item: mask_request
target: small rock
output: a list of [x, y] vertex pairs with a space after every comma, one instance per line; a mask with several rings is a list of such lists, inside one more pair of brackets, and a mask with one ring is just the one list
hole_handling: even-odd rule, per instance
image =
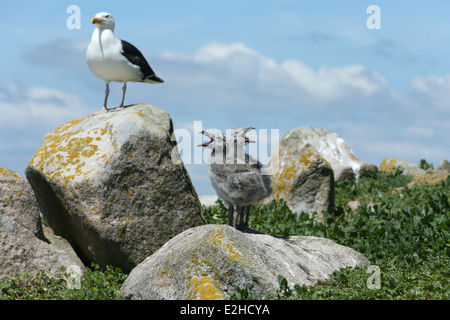
[[414, 176], [412, 181], [407, 185], [409, 189], [410, 188], [419, 183], [427, 183], [434, 184], [446, 179], [450, 174], [449, 170], [443, 169], [438, 169], [436, 170], [428, 170], [422, 174]]
[[416, 183], [429, 183], [433, 184], [446, 179], [449, 175], [449, 172], [446, 166], [445, 160], [439, 165], [438, 169], [434, 170], [434, 169], [423, 170], [417, 165], [407, 161], [396, 159], [389, 158], [385, 158], [380, 165], [378, 169], [385, 171], [391, 171], [398, 167], [402, 167], [404, 175], [411, 175], [413, 178], [411, 182], [406, 186], [409, 188], [413, 187]]
[[[359, 200], [352, 200], [347, 203], [348, 206], [354, 214], [358, 214], [358, 210], [361, 204], [361, 201]], [[376, 203], [370, 200], [369, 201], [367, 204], [367, 208], [368, 208], [372, 211], [370, 212], [375, 212], [374, 206], [378, 206], [382, 203], [378, 202]]]
[[371, 264], [364, 256], [354, 250], [324, 238], [296, 236], [279, 238], [261, 234], [243, 233], [229, 226], [223, 225], [206, 225], [189, 229], [173, 238], [157, 251], [132, 270], [120, 291], [126, 299], [156, 299], [168, 299], [172, 300], [183, 299], [217, 300], [230, 298], [237, 288], [246, 288], [262, 298], [268, 293], [273, 293], [279, 288], [278, 277], [280, 275], [286, 278], [289, 284], [313, 285], [319, 280], [325, 280], [336, 270], [346, 267], [365, 266]]
[[35, 197], [30, 185], [25, 179], [15, 172], [0, 166], [0, 212], [2, 215], [3, 227], [3, 231], [13, 231], [12, 225], [19, 225], [31, 232], [31, 234], [41, 240], [45, 240], [45, 237], [42, 228], [39, 211]]
[[56, 270], [63, 266], [67, 269], [71, 266], [76, 266], [83, 272], [84, 266], [68, 243], [63, 240], [54, 239], [51, 235], [48, 237], [43, 233], [38, 206], [32, 190], [28, 182], [18, 174], [10, 170], [0, 167], [0, 279], [6, 277], [16, 274], [25, 272], [34, 273], [40, 270]]
[[417, 165], [412, 163], [404, 160], [396, 159], [387, 157], [383, 160], [379, 166], [379, 169], [383, 171], [392, 171], [398, 167], [401, 167], [403, 170], [403, 174], [406, 175], [420, 175], [426, 172]]

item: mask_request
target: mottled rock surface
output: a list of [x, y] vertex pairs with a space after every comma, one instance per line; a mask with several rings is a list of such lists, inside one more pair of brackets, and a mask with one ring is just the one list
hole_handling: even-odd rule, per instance
[[417, 165], [413, 163], [404, 160], [386, 157], [380, 164], [378, 168], [382, 171], [392, 171], [398, 167], [401, 167], [403, 170], [403, 174], [408, 175], [420, 175], [426, 172]]
[[202, 208], [197, 195], [178, 153], [176, 142], [172, 139], [173, 127], [171, 118], [164, 110], [150, 105], [142, 104], [125, 108], [120, 111], [98, 112], [64, 124], [46, 136], [42, 144], [31, 160], [26, 170], [26, 175], [35, 192], [43, 215], [56, 234], [68, 240], [85, 263], [95, 263], [102, 266], [113, 265], [129, 271], [175, 235], [191, 227], [203, 224]]
[[262, 297], [270, 292], [274, 292], [279, 288], [278, 277], [280, 275], [286, 278], [290, 284], [312, 285], [319, 280], [327, 279], [334, 271], [344, 267], [366, 266], [370, 263], [364, 256], [352, 249], [323, 238], [295, 236], [284, 238], [278, 238], [262, 234], [244, 233], [225, 225], [206, 225], [189, 229], [173, 238], [157, 251], [133, 269], [120, 291], [126, 299], [181, 299], [208, 300], [227, 299], [239, 288], [245, 288]]
[[300, 148], [307, 144], [309, 144], [314, 147], [321, 156], [329, 163], [333, 170], [335, 181], [346, 179], [357, 179], [361, 176], [365, 176], [370, 175], [377, 170], [376, 166], [361, 160], [357, 158], [345, 140], [336, 133], [327, 130], [322, 128], [315, 128], [308, 126], [303, 126], [292, 130], [283, 137], [283, 140], [288, 140], [292, 148]]
[[81, 270], [85, 268], [80, 260], [73, 251], [69, 244], [63, 240], [56, 239], [50, 236], [46, 237], [43, 232], [40, 219], [39, 209], [32, 190], [28, 182], [18, 174], [10, 170], [0, 167], [0, 278], [7, 277], [16, 274], [26, 272], [32, 273], [37, 272], [42, 269], [47, 270], [57, 270], [63, 265], [66, 269], [73, 265], [78, 266]]
[[272, 187], [273, 191], [271, 195], [263, 201], [268, 204], [273, 200], [284, 200], [292, 211], [298, 214], [305, 212], [311, 215], [315, 213], [315, 219], [319, 221], [323, 220], [323, 212], [332, 213], [334, 208], [334, 180], [333, 171], [329, 163], [319, 154], [315, 148], [308, 144], [301, 146], [291, 142], [289, 138], [283, 138], [280, 143], [273, 151], [271, 155], [271, 165], [269, 169], [272, 175], [273, 183]]

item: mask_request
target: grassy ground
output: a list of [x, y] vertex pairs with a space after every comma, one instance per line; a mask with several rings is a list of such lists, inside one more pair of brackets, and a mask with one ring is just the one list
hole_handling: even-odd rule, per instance
[[[327, 217], [327, 223], [315, 223], [306, 213], [299, 216], [293, 214], [283, 202], [253, 207], [249, 227], [263, 233], [279, 236], [294, 235], [310, 235], [329, 238], [339, 243], [353, 248], [365, 255], [373, 263], [371, 268], [342, 269], [335, 272], [328, 281], [319, 283], [313, 287], [300, 286], [286, 281], [283, 277], [279, 277], [279, 291], [265, 298], [273, 299], [449, 299], [450, 295], [450, 178], [434, 185], [422, 184], [408, 188], [411, 177], [402, 175], [400, 170], [390, 173], [380, 172], [370, 178], [364, 178], [356, 182], [337, 182], [335, 188], [336, 209], [334, 214]], [[119, 290], [127, 276], [118, 269], [112, 268], [102, 269], [92, 265], [79, 281], [80, 289], [70, 289], [67, 285], [71, 279], [63, 270], [52, 274], [44, 270], [36, 276], [20, 275], [0, 281], [0, 299], [120, 299]], [[216, 208], [205, 208], [206, 223], [227, 223], [227, 208], [220, 202]], [[232, 299], [254, 299], [253, 293], [245, 288], [238, 288]], [[348, 206], [348, 201], [357, 201], [358, 206], [352, 209]]]

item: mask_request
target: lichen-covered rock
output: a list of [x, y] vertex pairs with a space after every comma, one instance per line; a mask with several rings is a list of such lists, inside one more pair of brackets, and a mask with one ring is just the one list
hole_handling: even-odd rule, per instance
[[333, 213], [334, 204], [334, 180], [333, 171], [330, 165], [317, 151], [314, 147], [308, 144], [299, 146], [297, 143], [292, 143], [290, 136], [285, 136], [271, 154], [271, 160], [270, 171], [272, 175], [273, 182], [272, 186], [273, 190], [272, 194], [264, 200], [264, 203], [269, 203], [274, 200], [278, 201], [284, 200], [292, 212], [299, 214], [303, 212], [309, 213], [310, 215], [315, 214], [315, 219], [322, 222], [324, 218], [323, 212]]
[[189, 228], [203, 223], [202, 208], [186, 170], [178, 154], [176, 143], [172, 138], [173, 128], [169, 115], [163, 109], [143, 104], [129, 107], [117, 112], [97, 113], [64, 124], [46, 136], [42, 144], [31, 160], [26, 170], [26, 175], [36, 193], [40, 208], [46, 220], [56, 233], [69, 241], [85, 263], [116, 266], [125, 271], [130, 270], [175, 235]]
[[84, 268], [83, 264], [73, 251], [69, 244], [58, 241], [51, 237], [46, 237], [43, 232], [40, 220], [39, 209], [32, 190], [28, 182], [18, 174], [10, 170], [0, 167], [0, 278], [7, 277], [18, 273], [27, 272], [32, 273], [43, 269], [47, 270], [58, 269], [63, 265], [66, 269], [72, 266], [76, 266], [83, 270]]
[[392, 171], [398, 167], [401, 167], [403, 170], [403, 174], [415, 176], [416, 175], [421, 175], [426, 172], [425, 171], [415, 164], [404, 160], [396, 159], [387, 157], [380, 163], [379, 168], [382, 171]]
[[288, 140], [292, 148], [300, 148], [307, 144], [312, 145], [317, 151], [332, 167], [334, 174], [335, 181], [346, 179], [350, 180], [364, 176], [370, 175], [378, 169], [375, 165], [362, 161], [356, 157], [344, 139], [337, 134], [322, 128], [313, 128], [309, 126], [303, 126], [290, 131], [284, 136], [282, 140]]
[[0, 207], [2, 231], [13, 230], [13, 224], [16, 226], [27, 229], [31, 234], [41, 240], [45, 240], [40, 219], [39, 209], [31, 187], [29, 183], [17, 173], [13, 171], [0, 166]]
[[415, 175], [412, 180], [407, 186], [410, 188], [416, 184], [427, 183], [431, 184], [435, 184], [443, 180], [447, 179], [450, 174], [450, 172], [446, 169], [439, 169], [435, 170], [428, 170], [424, 172], [425, 173], [419, 175]]
[[295, 236], [284, 238], [278, 238], [261, 234], [243, 233], [227, 225], [206, 225], [189, 229], [173, 238], [157, 251], [132, 270], [121, 289], [122, 295], [127, 299], [179, 299], [208, 300], [227, 299], [239, 288], [245, 288], [262, 297], [270, 292], [274, 292], [280, 287], [277, 280], [279, 275], [285, 277], [290, 284], [313, 285], [319, 280], [327, 279], [334, 271], [344, 267], [366, 266], [370, 263], [364, 256], [352, 249], [323, 238]]
[[450, 174], [448, 169], [446, 166], [446, 160], [442, 161], [438, 168], [439, 169], [431, 169], [425, 170], [421, 168], [417, 165], [413, 163], [403, 160], [391, 158], [388, 157], [383, 160], [379, 166], [380, 170], [389, 172], [394, 170], [399, 167], [402, 168], [402, 174], [412, 176], [412, 181], [408, 185], [409, 188], [419, 183], [428, 183], [433, 184], [446, 179]]

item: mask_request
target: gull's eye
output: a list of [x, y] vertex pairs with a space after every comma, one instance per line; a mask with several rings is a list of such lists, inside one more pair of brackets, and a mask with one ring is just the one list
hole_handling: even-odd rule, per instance
[[110, 15], [106, 15], [105, 18], [110, 18]]

